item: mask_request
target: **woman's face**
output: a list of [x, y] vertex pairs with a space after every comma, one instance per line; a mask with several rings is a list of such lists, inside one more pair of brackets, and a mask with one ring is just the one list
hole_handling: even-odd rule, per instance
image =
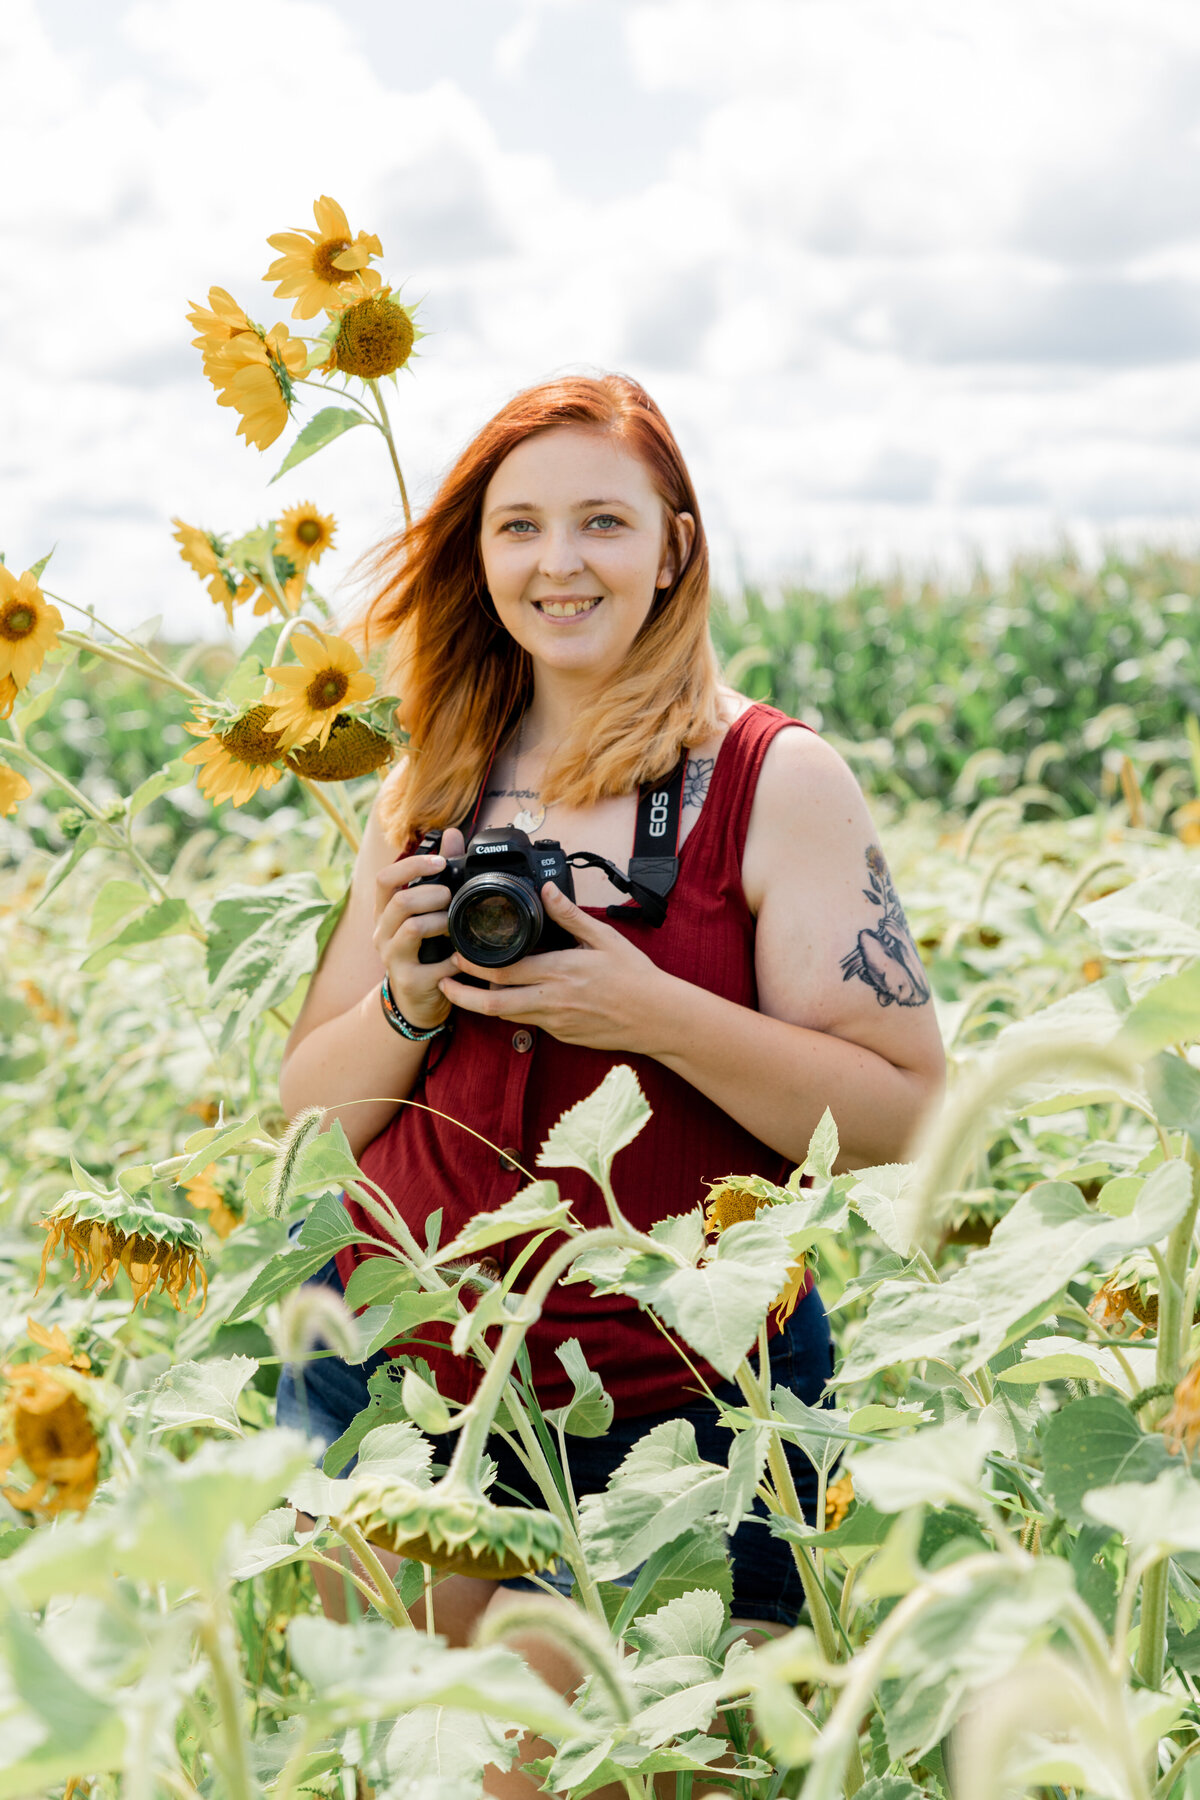
[[[668, 538], [666, 510], [643, 463], [606, 434], [584, 427], [559, 427], [527, 439], [508, 455], [485, 490], [481, 520], [481, 552], [486, 581], [499, 619], [514, 640], [547, 669], [602, 679], [618, 669], [651, 610], [657, 591], [672, 581], [677, 570]], [[694, 529], [690, 514], [680, 514], [687, 545]]]

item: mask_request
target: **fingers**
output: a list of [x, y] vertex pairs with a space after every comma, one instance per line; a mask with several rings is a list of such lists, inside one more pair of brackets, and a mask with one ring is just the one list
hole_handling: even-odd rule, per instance
[[565, 895], [553, 882], [544, 884], [541, 890], [542, 901], [551, 917], [574, 936], [582, 946], [590, 948], [598, 947], [616, 938], [623, 942], [615, 928], [606, 922], [593, 918]]
[[[442, 994], [455, 1006], [482, 1016], [501, 1017], [516, 1021], [533, 1018], [544, 1001], [544, 990], [536, 986], [526, 986], [518, 990], [504, 989], [485, 990], [465, 984], [451, 977], [439, 979], [438, 986]], [[497, 971], [484, 971], [494, 976]]]
[[442, 844], [443, 854], [447, 857], [456, 857], [465, 854], [465, 844], [463, 834], [458, 828], [452, 827], [444, 831]]

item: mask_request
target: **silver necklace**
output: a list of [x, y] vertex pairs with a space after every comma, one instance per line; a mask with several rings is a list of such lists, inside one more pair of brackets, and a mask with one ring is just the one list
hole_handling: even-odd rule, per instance
[[[547, 809], [542, 803], [535, 812], [523, 807], [516, 812], [511, 822], [513, 827], [530, 835], [540, 828], [544, 821]], [[519, 787], [519, 764], [521, 755], [525, 725], [527, 715], [523, 713], [519, 722], [514, 767], [514, 787]]]

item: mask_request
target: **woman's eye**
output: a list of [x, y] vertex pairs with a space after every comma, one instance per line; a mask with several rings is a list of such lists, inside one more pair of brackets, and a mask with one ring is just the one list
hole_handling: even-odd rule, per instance
[[588, 522], [593, 525], [598, 525], [606, 529], [620, 526], [622, 521], [612, 515], [596, 515]]
[[517, 535], [528, 535], [526, 531], [520, 528], [527, 527], [531, 530], [537, 529], [531, 520], [516, 519], [508, 522], [502, 527], [502, 531]]

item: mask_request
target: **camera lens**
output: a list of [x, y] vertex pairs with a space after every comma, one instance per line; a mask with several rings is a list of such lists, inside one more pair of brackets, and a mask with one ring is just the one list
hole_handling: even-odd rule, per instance
[[543, 913], [539, 897], [531, 885], [520, 878], [500, 873], [475, 876], [466, 882], [450, 905], [448, 930], [456, 951], [484, 967], [504, 967], [517, 961], [536, 945], [541, 933]]

